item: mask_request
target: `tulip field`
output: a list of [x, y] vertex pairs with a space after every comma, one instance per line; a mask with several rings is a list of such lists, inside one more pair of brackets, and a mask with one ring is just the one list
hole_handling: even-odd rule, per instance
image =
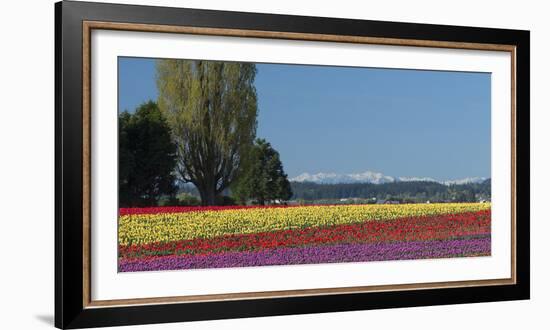
[[119, 209], [118, 256], [118, 270], [122, 272], [260, 266], [420, 259], [489, 256], [491, 252], [491, 203], [445, 203], [437, 204], [358, 205], [265, 206], [164, 207], [140, 208], [123, 208]]

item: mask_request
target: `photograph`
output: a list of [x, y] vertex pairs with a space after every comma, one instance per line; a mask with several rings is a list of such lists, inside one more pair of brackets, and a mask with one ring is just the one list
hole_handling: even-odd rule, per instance
[[[532, 68], [531, 38], [529, 24], [511, 24], [519, 9], [510, 10], [505, 19], [478, 7], [482, 20], [448, 19], [448, 9], [430, 17], [424, 10], [405, 6], [407, 15], [377, 16], [370, 6], [336, 4], [325, 11], [260, 10], [253, 6], [218, 8], [188, 8], [184, 5], [120, 4], [69, 0], [55, 3], [53, 41], [54, 65], [52, 87], [38, 89], [54, 98], [53, 193], [55, 224], [50, 240], [54, 247], [51, 258], [36, 258], [25, 271], [30, 275], [52, 263], [55, 303], [52, 323], [60, 329], [173, 323], [216, 320], [254, 318], [263, 323], [271, 316], [299, 315], [308, 327], [334, 328], [343, 324], [366, 324], [357, 320], [325, 322], [320, 315], [367, 315], [369, 324], [387, 324], [387, 316], [410, 323], [410, 307], [437, 306], [443, 310], [438, 326], [462, 307], [470, 317], [460, 319], [491, 327], [502, 313], [502, 301], [531, 300], [531, 235], [548, 231], [531, 229], [532, 184], [531, 165], [539, 162], [532, 161], [532, 122], [530, 103]], [[35, 142], [49, 139], [29, 126], [22, 131], [30, 143], [15, 156], [43, 161]], [[29, 200], [28, 188], [44, 186], [39, 182], [8, 192], [28, 205], [18, 211], [49, 213]], [[24, 246], [49, 246], [35, 237], [46, 232], [23, 222], [25, 228], [10, 233], [31, 233]], [[17, 72], [26, 94], [14, 100], [48, 101], [29, 91], [28, 77]], [[507, 313], [534, 316], [535, 310], [520, 302], [509, 303]], [[48, 120], [26, 121], [27, 111], [7, 111], [24, 114], [19, 123], [42, 126]], [[454, 9], [474, 18], [469, 6]], [[466, 310], [471, 303], [484, 303], [482, 309]], [[39, 181], [44, 176], [26, 173], [24, 177]], [[251, 328], [265, 328], [265, 324], [251, 323]], [[410, 13], [425, 15], [411, 21]], [[42, 115], [44, 106], [32, 106]], [[472, 325], [454, 322], [460, 329]], [[393, 309], [379, 315], [378, 309]]]
[[385, 262], [424, 259], [491, 257], [491, 73], [370, 67], [217, 61], [200, 59], [154, 58], [118, 56], [118, 273], [311, 264]]

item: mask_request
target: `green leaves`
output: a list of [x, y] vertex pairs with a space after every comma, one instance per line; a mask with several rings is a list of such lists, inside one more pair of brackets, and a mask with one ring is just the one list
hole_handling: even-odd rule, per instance
[[291, 187], [280, 160], [279, 154], [265, 139], [257, 139], [248, 157], [241, 177], [232, 192], [235, 197], [243, 203], [250, 199], [261, 205], [271, 201], [280, 200], [284, 201], [290, 199], [292, 195]]
[[172, 173], [176, 163], [176, 148], [171, 139], [170, 130], [156, 103], [149, 101], [139, 106], [134, 114], [124, 112], [119, 115], [119, 200], [120, 206], [145, 206], [156, 205], [161, 195], [171, 195], [175, 193], [175, 178]]
[[172, 137], [177, 146], [177, 172], [182, 181], [194, 183], [199, 191], [203, 205], [215, 205], [218, 196], [234, 182], [241, 166], [241, 162], [251, 147], [256, 134], [257, 100], [256, 91], [253, 84], [256, 72], [255, 64], [246, 63], [185, 60], [158, 60], [157, 65], [157, 85], [159, 93], [159, 107], [165, 116], [172, 131]]

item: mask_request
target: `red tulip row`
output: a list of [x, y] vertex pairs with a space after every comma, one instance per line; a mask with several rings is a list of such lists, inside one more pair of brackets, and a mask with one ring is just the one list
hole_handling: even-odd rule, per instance
[[269, 208], [282, 208], [287, 207], [298, 206], [300, 205], [291, 205], [293, 206], [285, 205], [247, 205], [249, 206], [241, 205], [232, 205], [228, 206], [173, 206], [163, 207], [121, 208], [119, 210], [119, 216], [139, 214], [156, 214], [179, 213], [191, 212], [210, 211], [217, 211], [239, 209]]
[[485, 210], [476, 212], [430, 216], [401, 218], [396, 220], [378, 221], [367, 221], [362, 223], [339, 225], [327, 227], [310, 227], [299, 229], [236, 235], [228, 235], [205, 239], [197, 239], [163, 243], [155, 243], [139, 245], [119, 246], [119, 257], [126, 258], [137, 258], [150, 256], [173, 255], [191, 255], [210, 254], [231, 251], [251, 251], [275, 248], [350, 243], [441, 240], [452, 239], [490, 234], [491, 210]]

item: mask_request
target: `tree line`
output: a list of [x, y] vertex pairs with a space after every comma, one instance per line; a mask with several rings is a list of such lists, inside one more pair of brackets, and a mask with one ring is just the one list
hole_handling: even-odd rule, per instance
[[262, 204], [289, 199], [293, 194], [278, 153], [267, 141], [256, 137], [258, 107], [254, 81], [256, 73], [255, 65], [249, 63], [182, 60], [157, 60], [157, 80], [158, 98], [156, 102], [149, 101], [141, 105], [132, 113], [125, 111], [119, 114], [119, 206], [152, 206], [160, 203], [177, 204], [182, 201], [175, 196], [181, 184], [192, 184], [199, 193], [201, 205], [217, 205], [231, 203], [255, 203]]
[[491, 180], [488, 179], [481, 183], [474, 183], [451, 185], [445, 185], [440, 183], [423, 181], [401, 182], [396, 182], [379, 184], [363, 183], [329, 184], [320, 184], [308, 182], [291, 182], [294, 199], [310, 201], [313, 200], [328, 200], [358, 198], [364, 199], [381, 200], [416, 203], [423, 202], [474, 202], [483, 200], [489, 201], [491, 197]]

